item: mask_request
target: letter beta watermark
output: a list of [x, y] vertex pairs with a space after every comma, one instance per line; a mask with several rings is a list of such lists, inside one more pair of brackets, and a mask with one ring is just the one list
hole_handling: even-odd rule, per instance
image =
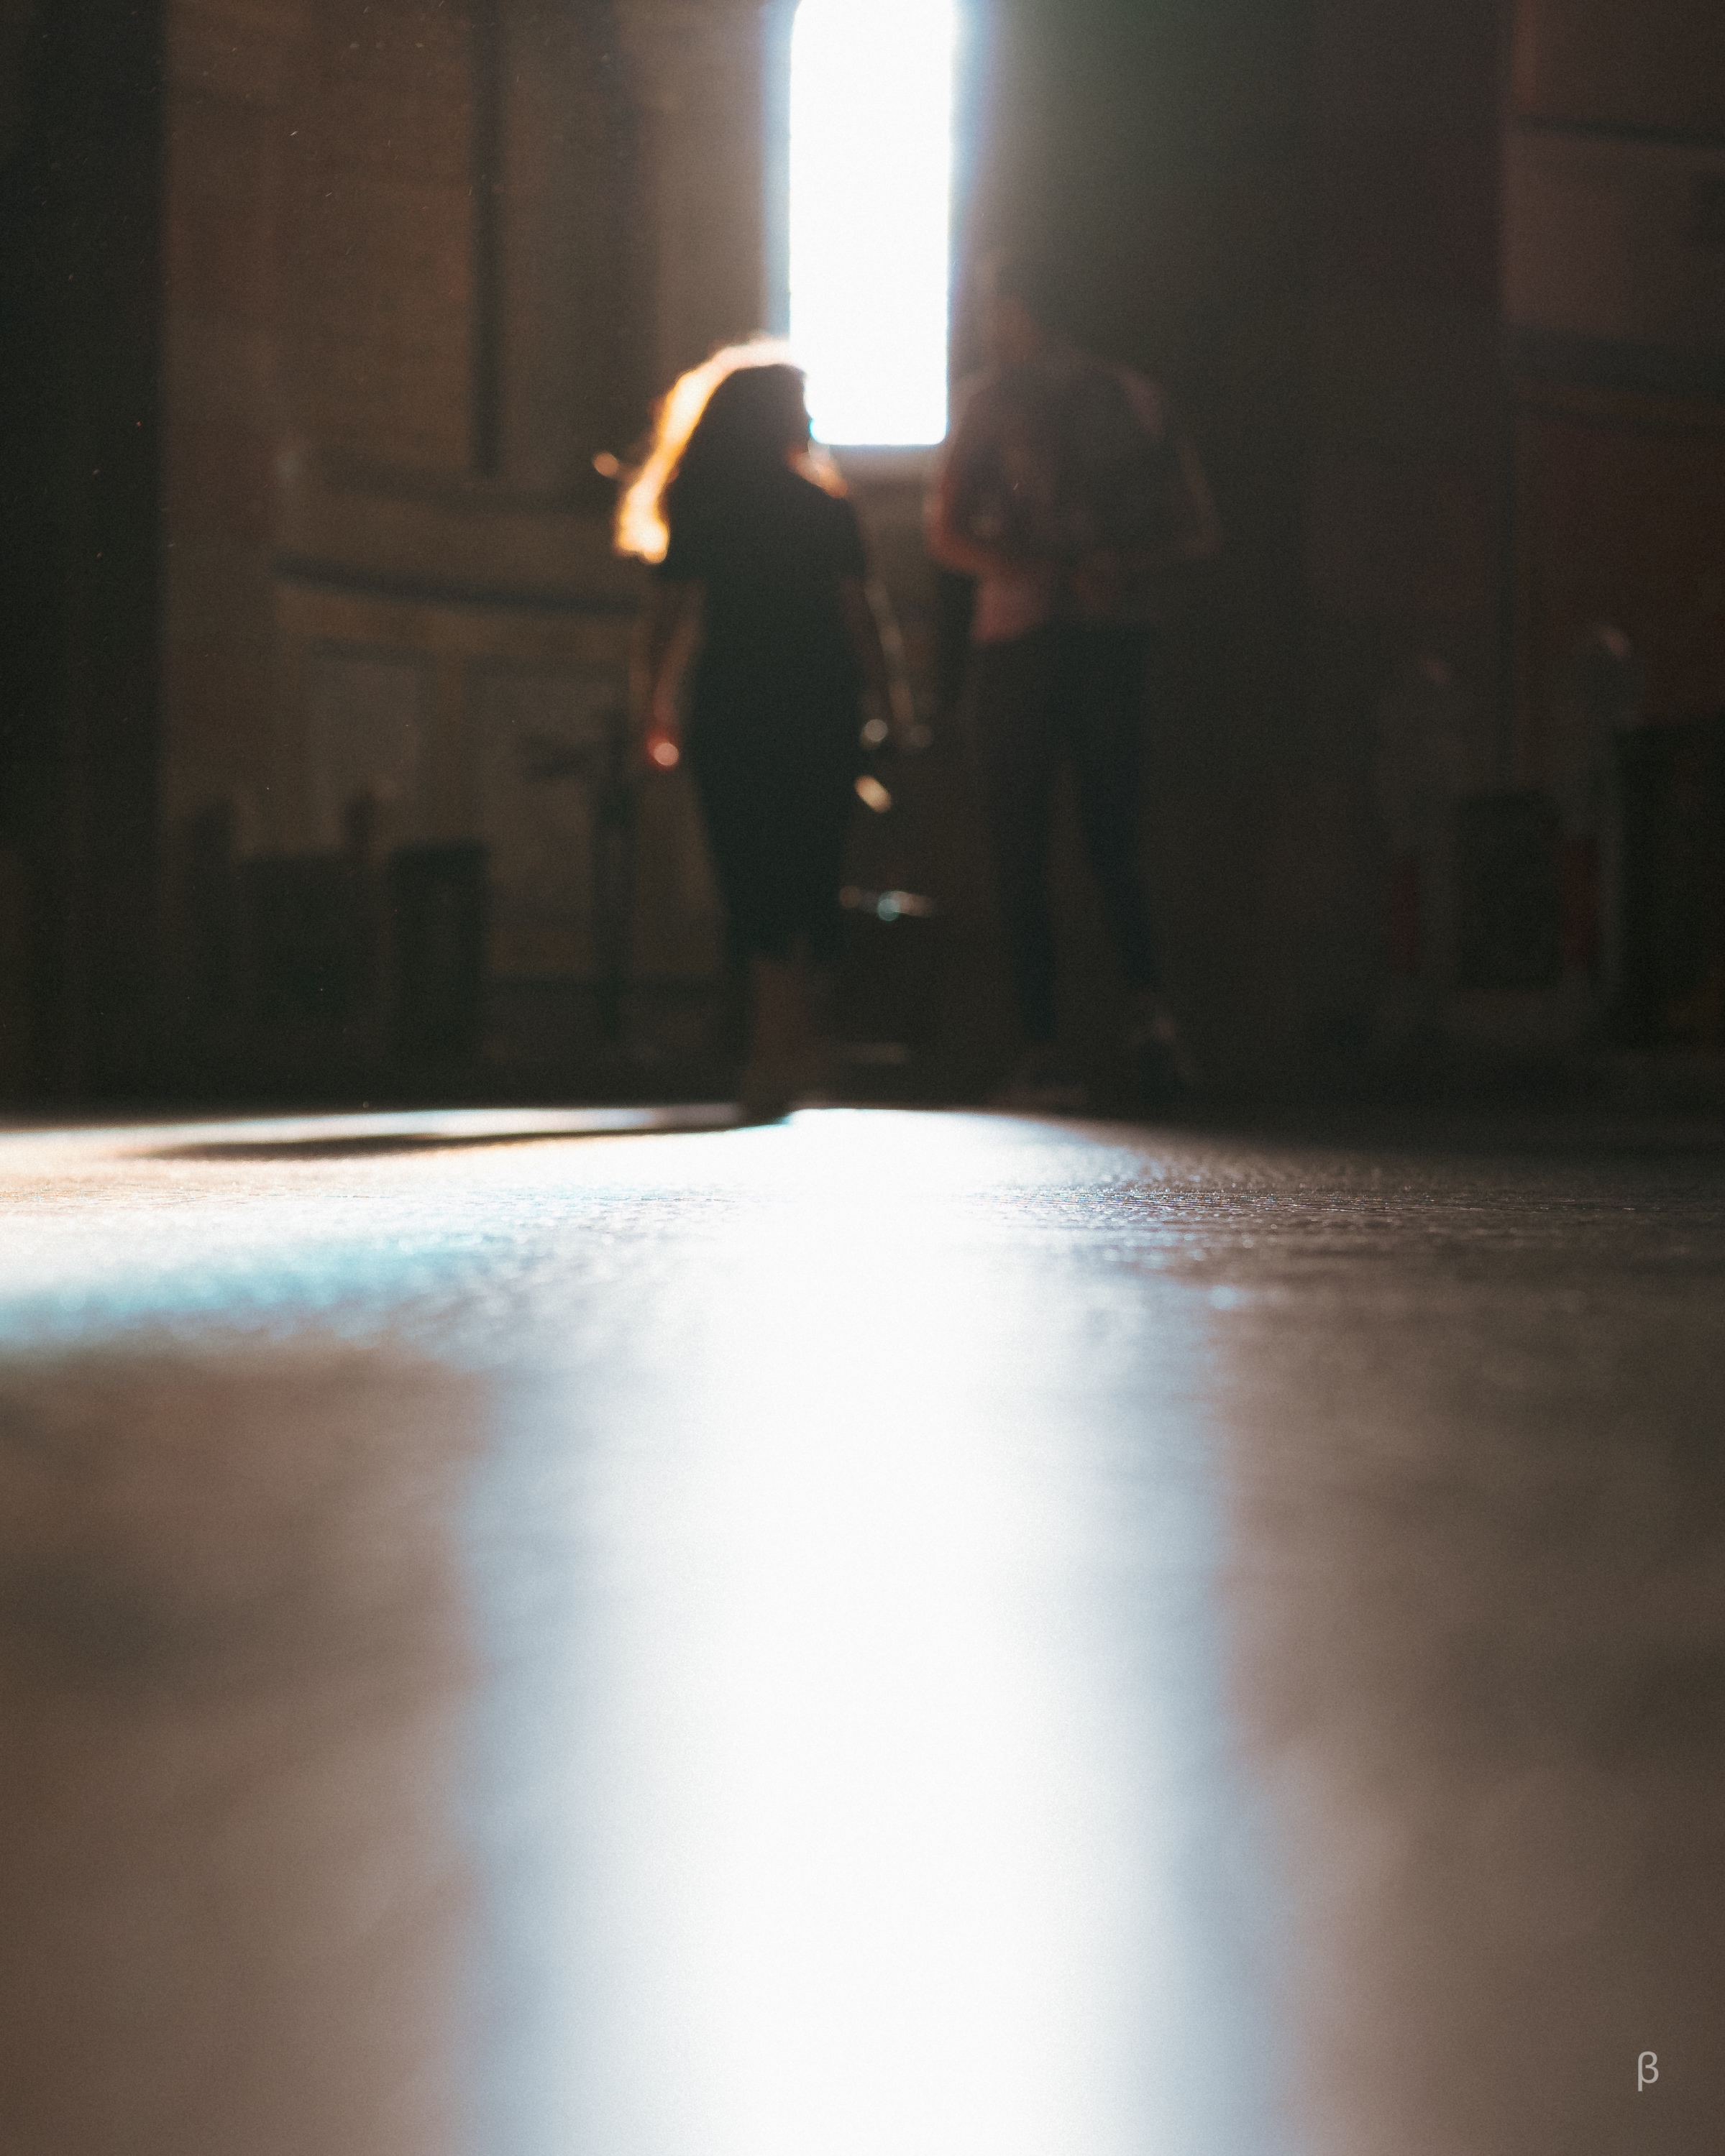
[[1637, 2087], [1639, 2093], [1660, 2079], [1657, 2056], [1654, 2051], [1647, 2051], [1639, 2054], [1637, 2063]]

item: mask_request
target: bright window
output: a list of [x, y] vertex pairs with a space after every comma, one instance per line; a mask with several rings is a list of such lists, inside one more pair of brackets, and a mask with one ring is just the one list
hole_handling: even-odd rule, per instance
[[818, 439], [840, 444], [915, 445], [939, 442], [947, 431], [952, 100], [957, 23], [954, 0], [802, 0], [794, 20], [791, 58], [789, 190], [790, 343], [808, 374], [810, 408]]

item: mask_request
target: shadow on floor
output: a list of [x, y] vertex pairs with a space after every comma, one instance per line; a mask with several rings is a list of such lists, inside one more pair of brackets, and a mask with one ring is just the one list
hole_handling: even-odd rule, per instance
[[501, 1122], [481, 1111], [458, 1111], [451, 1117], [355, 1118], [370, 1127], [321, 1132], [316, 1125], [264, 1135], [204, 1137], [153, 1150], [141, 1157], [157, 1159], [222, 1163], [293, 1161], [417, 1153], [580, 1138], [696, 1132], [733, 1127], [740, 1118], [731, 1105], [701, 1105], [684, 1107], [558, 1111], [528, 1116], [506, 1111]]

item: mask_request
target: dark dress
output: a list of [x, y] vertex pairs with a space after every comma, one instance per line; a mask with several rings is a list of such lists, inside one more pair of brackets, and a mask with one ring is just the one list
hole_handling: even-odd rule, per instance
[[783, 466], [754, 476], [712, 506], [679, 501], [675, 487], [667, 503], [670, 543], [657, 576], [670, 582], [700, 582], [705, 588], [704, 637], [695, 673], [685, 748], [734, 937], [750, 953], [784, 961], [803, 936], [817, 961], [837, 957], [839, 928], [838, 895], [855, 778], [862, 767], [860, 683], [841, 607], [840, 581], [866, 573], [861, 537], [852, 507]]

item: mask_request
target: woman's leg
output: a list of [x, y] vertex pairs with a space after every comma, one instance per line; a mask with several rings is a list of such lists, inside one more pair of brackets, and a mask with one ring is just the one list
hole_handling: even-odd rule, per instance
[[1053, 700], [1056, 690], [1055, 632], [1040, 629], [1009, 642], [978, 646], [973, 654], [976, 722], [986, 816], [999, 898], [1025, 1044], [1034, 1048], [1054, 1041], [1057, 1029], [1055, 939], [1046, 886], [1048, 853], [1059, 759]]
[[824, 1037], [829, 1013], [831, 978], [840, 954], [841, 917], [838, 900], [846, 839], [855, 809], [855, 739], [861, 714], [847, 711], [834, 721], [827, 755], [802, 742], [788, 748], [770, 783], [761, 789], [772, 829], [766, 845], [772, 859], [763, 911], [770, 935], [759, 947], [754, 968], [757, 1014], [752, 1060], [793, 1075], [797, 1091], [820, 1086], [824, 1076]]
[[749, 1062], [788, 1070], [805, 1056], [814, 1035], [814, 1015], [806, 957], [799, 950], [787, 960], [756, 954], [751, 963], [752, 1012], [749, 1040]]
[[748, 959], [748, 1014], [742, 1092], [751, 1113], [774, 1113], [821, 1081], [821, 968], [831, 966], [838, 956], [839, 892], [845, 835], [855, 804], [850, 758], [854, 753], [855, 725], [824, 757], [793, 735], [773, 753], [757, 741], [733, 742], [722, 752], [710, 735], [692, 759], [711, 855], [727, 909], [734, 943]]
[[700, 808], [710, 861], [726, 914], [732, 964], [741, 971], [742, 1071], [739, 1090], [745, 1112], [752, 1116], [777, 1116], [788, 1105], [790, 1091], [776, 1075], [788, 1059], [791, 1044], [799, 1034], [796, 983], [788, 948], [783, 957], [767, 955], [773, 941], [770, 905], [768, 901], [768, 867], [755, 785], [733, 746], [699, 733], [691, 740], [688, 762]]
[[1076, 768], [1081, 821], [1089, 861], [1099, 887], [1124, 978], [1132, 989], [1154, 992], [1158, 983], [1158, 960], [1148, 897], [1139, 863], [1142, 748], [1146, 716], [1149, 650], [1147, 634], [1139, 630], [1096, 629], [1067, 632], [1070, 676], [1063, 685], [1062, 712]]
[[803, 939], [799, 940], [788, 960], [755, 954], [751, 963], [752, 1012], [747, 1054], [740, 1084], [740, 1101], [747, 1115], [757, 1119], [779, 1116], [801, 1096], [823, 1090], [827, 1070], [819, 975]]

